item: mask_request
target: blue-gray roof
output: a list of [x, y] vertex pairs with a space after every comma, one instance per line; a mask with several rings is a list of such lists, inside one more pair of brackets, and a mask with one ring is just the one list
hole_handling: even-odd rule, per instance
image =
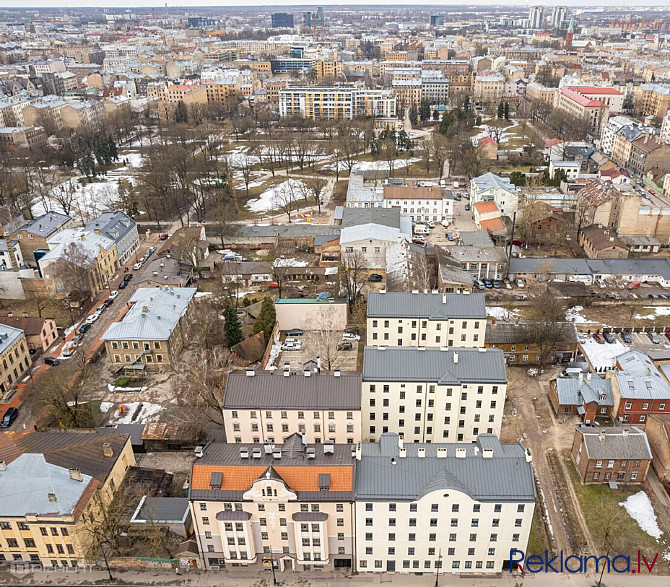
[[618, 427], [596, 428], [588, 426], [580, 426], [576, 429], [583, 437], [588, 459], [605, 460], [651, 460], [652, 456], [646, 433], [635, 427]]
[[120, 241], [135, 226], [135, 222], [126, 214], [122, 211], [117, 211], [103, 212], [98, 218], [88, 222], [85, 226], [85, 230], [90, 231], [98, 230], [103, 234], [107, 236], [116, 242]]
[[133, 305], [121, 322], [113, 322], [102, 336], [101, 340], [132, 340], [136, 341], [151, 340], [168, 340], [179, 321], [186, 312], [196, 292], [196, 288], [176, 288], [165, 287], [161, 288], [139, 288], [129, 300]]
[[[580, 378], [558, 378], [556, 382], [559, 405], [564, 405], [581, 406], [586, 403], [595, 402], [602, 406], [614, 406], [614, 401], [612, 389], [612, 384], [610, 379], [602, 379], [595, 375], [588, 380], [584, 380]], [[604, 395], [603, 399], [600, 398]]]
[[[403, 444], [407, 456], [400, 457], [398, 434], [382, 434], [379, 443], [363, 443], [361, 449], [361, 460], [357, 462], [355, 484], [355, 499], [362, 501], [392, 500], [397, 501], [414, 501], [433, 491], [456, 490], [466, 494], [476, 501], [494, 502], [519, 501], [532, 502], [535, 498], [535, 485], [532, 463], [527, 460], [525, 448], [519, 444], [503, 444], [493, 435], [480, 435], [475, 443], [468, 444], [416, 443]], [[456, 457], [456, 449], [465, 450], [465, 458]], [[484, 449], [492, 450], [492, 458], [484, 458]], [[438, 449], [446, 449], [446, 456], [438, 457]], [[424, 457], [418, 457], [420, 448], [426, 453]]]
[[61, 227], [71, 221], [72, 217], [55, 212], [49, 212], [28, 222], [19, 228], [17, 232], [22, 231], [46, 237], [48, 237]]
[[158, 523], [182, 523], [186, 521], [189, 513], [189, 502], [188, 498], [173, 497], [151, 497], [143, 496], [141, 501], [131, 519], [131, 522], [136, 522], [141, 523], [145, 522]]
[[622, 259], [548, 258], [514, 258], [510, 259], [509, 274], [543, 274], [592, 275], [596, 274], [609, 275], [658, 275], [670, 280], [670, 259], [661, 258], [647, 259], [638, 258]]
[[0, 354], [4, 353], [7, 349], [11, 347], [23, 334], [23, 330], [2, 324], [0, 324]]
[[366, 347], [364, 351], [363, 372], [363, 381], [405, 381], [436, 382], [440, 385], [459, 385], [463, 383], [494, 383], [505, 384], [507, 380], [503, 352], [499, 349], [492, 348], [464, 349], [460, 348], [454, 349], [403, 347]]
[[[82, 474], [82, 481], [70, 479], [69, 469], [47, 463], [43, 454], [25, 453], [8, 464], [6, 470], [0, 472], [0, 517], [14, 517], [28, 514], [45, 515], [67, 515], [72, 513], [92, 479], [89, 475]], [[55, 501], [49, 500], [49, 494], [55, 494]]]
[[436, 320], [457, 319], [486, 319], [486, 312], [484, 295], [476, 293], [470, 294], [447, 294], [391, 292], [383, 293], [370, 292], [368, 296], [367, 318], [419, 318]]

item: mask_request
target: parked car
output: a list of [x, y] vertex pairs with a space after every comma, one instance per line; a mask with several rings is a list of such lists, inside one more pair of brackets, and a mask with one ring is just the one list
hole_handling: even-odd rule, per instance
[[86, 323], [91, 324], [98, 320], [100, 316], [100, 312], [96, 312], [87, 317], [86, 322]]
[[665, 331], [667, 332], [664, 332], [665, 337], [670, 341], [670, 331]]
[[157, 249], [157, 247], [155, 246], [151, 246], [148, 250], [145, 256], [149, 256], [154, 253]]
[[119, 287], [118, 285], [119, 290], [125, 289], [128, 285], [128, 281], [123, 280], [123, 281], [120, 282]]
[[45, 357], [43, 360], [45, 364], [52, 366], [57, 366], [61, 363], [58, 359], [50, 357]]
[[474, 282], [474, 286], [478, 289], [483, 290], [481, 289], [485, 289], [485, 285], [483, 281], [479, 280], [475, 280]]
[[287, 336], [293, 337], [294, 336], [301, 336], [303, 335], [303, 331], [300, 329], [292, 329], [286, 332]]
[[92, 328], [91, 323], [85, 323], [81, 325], [79, 329], [79, 333], [85, 333]]
[[657, 333], [653, 332], [649, 332], [647, 333], [648, 337], [653, 344], [660, 344], [660, 338]]
[[286, 338], [281, 348], [286, 351], [301, 350], [302, 346], [301, 342], [299, 340], [292, 338]]
[[594, 333], [593, 335], [593, 339], [599, 344], [605, 344], [605, 339], [603, 335], [599, 333]]
[[446, 233], [446, 237], [448, 241], [452, 242], [456, 240], [455, 236], [451, 232], [447, 232], [449, 233]]
[[347, 341], [338, 344], [337, 346], [337, 350], [340, 351], [348, 351], [352, 350], [353, 347], [351, 342]]
[[609, 332], [608, 333], [604, 333], [603, 335], [605, 339], [608, 344], [612, 344], [615, 343], [615, 338], [613, 333]]
[[423, 246], [427, 245], [426, 244], [426, 241], [422, 238], [418, 237], [414, 237], [413, 239], [412, 237], [412, 243], [416, 245]]
[[85, 337], [85, 333], [79, 332], [73, 337], [72, 341], [77, 347], [80, 343], [81, 344]]
[[471, 208], [469, 204], [467, 204], [464, 206], [464, 210], [466, 211], [470, 211]]
[[429, 221], [425, 224], [431, 229], [435, 227], [435, 222], [431, 221]]
[[499, 280], [493, 280], [493, 287], [496, 289], [501, 289], [502, 287], [502, 282]]
[[128, 282], [132, 280], [133, 279], [133, 275], [129, 273], [130, 274], [125, 275], [123, 279], [123, 281]]
[[507, 281], [504, 281], [504, 285], [506, 289], [510, 290], [512, 289], [512, 285]]
[[627, 344], [632, 344], [632, 337], [630, 333], [631, 332], [623, 331], [619, 334], [623, 342]]
[[494, 285], [492, 281], [488, 279], [483, 279], [482, 281], [487, 289], [490, 289], [494, 287]]
[[70, 357], [75, 353], [76, 349], [76, 345], [73, 341], [69, 341], [71, 342], [66, 343], [63, 348], [61, 353], [63, 357]]
[[110, 292], [109, 297], [110, 300], [114, 300], [117, 296], [119, 292], [116, 290], [114, 290]]
[[350, 332], [344, 332], [342, 338], [343, 340], [348, 341], [355, 341], [360, 340], [360, 336]]
[[516, 286], [523, 289], [525, 286], [524, 282], [520, 279], [516, 279], [515, 282]]
[[104, 301], [101, 307], [102, 307], [105, 309], [109, 308], [113, 303], [114, 300], [113, 299], [109, 299], [105, 301]]
[[524, 294], [518, 294], [514, 296], [514, 299], [518, 301], [524, 301], [528, 299], [528, 296]]
[[604, 281], [600, 279], [596, 279], [595, 282], [597, 286], [601, 289], [605, 289], [607, 287]]
[[374, 274], [370, 274], [369, 279], [370, 282], [382, 282], [383, 280], [383, 276], [379, 274], [373, 273]]
[[107, 309], [107, 306], [104, 305], [104, 303], [95, 309], [95, 313], [101, 314], [103, 312]]
[[277, 282], [273, 281], [268, 283], [268, 288], [273, 289], [277, 289], [279, 288], [279, 284]]
[[133, 270], [137, 270], [141, 269], [143, 263], [144, 262], [140, 261], [133, 266]]
[[16, 419], [19, 414], [18, 408], [14, 407], [10, 407], [5, 413], [0, 423], [0, 427], [5, 428], [9, 428]]
[[640, 287], [641, 286], [641, 282], [639, 281], [632, 281], [634, 282], [629, 282], [626, 287], [629, 289], [636, 289]]

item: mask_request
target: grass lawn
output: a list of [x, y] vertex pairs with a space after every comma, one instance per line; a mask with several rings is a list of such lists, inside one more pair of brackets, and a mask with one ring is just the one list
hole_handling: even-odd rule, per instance
[[599, 552], [592, 554], [604, 555], [607, 549], [603, 546], [605, 530], [609, 529], [611, 556], [619, 554], [630, 555], [632, 564], [634, 554], [636, 560], [638, 548], [650, 563], [658, 551], [659, 554], [653, 574], [668, 574], [670, 567], [669, 562], [663, 559], [663, 554], [668, 549], [663, 537], [658, 541], [642, 530], [638, 524], [619, 503], [624, 501], [630, 496], [644, 490], [639, 485], [619, 485], [617, 490], [611, 490], [607, 483], [582, 486], [569, 453], [566, 451], [562, 456], [567, 460], [566, 464], [582, 511]]
[[545, 550], [552, 551], [552, 546], [545, 522], [543, 516], [544, 514], [541, 500], [538, 496], [535, 507], [529, 539], [526, 551], [531, 554], [543, 554]]

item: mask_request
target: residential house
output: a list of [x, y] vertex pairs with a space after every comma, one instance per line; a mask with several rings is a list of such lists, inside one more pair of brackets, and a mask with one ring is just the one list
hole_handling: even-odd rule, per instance
[[259, 261], [246, 262], [226, 261], [221, 264], [222, 279], [226, 283], [240, 282], [246, 286], [257, 284], [266, 284], [274, 280], [274, 270], [271, 263]]
[[670, 414], [657, 414], [649, 416], [644, 429], [652, 452], [652, 466], [659, 478], [666, 484], [670, 479]]
[[18, 240], [24, 262], [32, 267], [37, 267], [37, 262], [35, 258], [35, 251], [39, 249], [49, 249], [47, 240], [60, 231], [73, 226], [75, 221], [69, 216], [55, 212], [49, 212], [27, 222], [11, 233], [11, 240]]
[[322, 359], [318, 359], [316, 364], [307, 363], [301, 371], [293, 371], [285, 367], [283, 371], [257, 371], [250, 369], [230, 373], [226, 380], [223, 405], [224, 425], [228, 442], [257, 443], [284, 443], [291, 434], [299, 432], [308, 443], [332, 442], [337, 444], [358, 443], [361, 439], [361, 373], [320, 370]]
[[55, 320], [50, 318], [28, 317], [0, 317], [0, 323], [23, 331], [26, 338], [28, 349], [33, 350], [45, 351], [58, 339], [58, 333]]
[[486, 323], [486, 312], [483, 294], [378, 292], [370, 292], [368, 296], [366, 336], [368, 345], [419, 347], [438, 347], [442, 346], [475, 348], [483, 346]]
[[641, 483], [645, 480], [652, 458], [650, 446], [645, 432], [634, 426], [612, 427], [595, 427], [582, 425], [576, 428], [571, 453], [582, 484], [603, 483]]
[[425, 222], [429, 221], [440, 222], [453, 218], [453, 199], [449, 197], [447, 191], [442, 189], [437, 182], [426, 182], [407, 180], [400, 185], [398, 181], [394, 181], [392, 185], [383, 186], [382, 206], [386, 208], [399, 208], [402, 215], [407, 215], [415, 222]]
[[581, 417], [583, 422], [587, 424], [594, 424], [597, 418], [611, 418], [614, 401], [611, 379], [604, 379], [590, 373], [584, 374], [580, 373], [578, 377], [559, 377], [550, 381], [549, 390], [549, 398], [556, 415], [575, 414]]
[[628, 247], [614, 232], [599, 225], [594, 224], [581, 228], [578, 234], [579, 242], [588, 258], [595, 259], [613, 258], [624, 259], [628, 257]]
[[169, 255], [169, 253], [155, 257], [143, 266], [143, 270], [136, 280], [137, 287], [175, 287], [182, 288], [188, 286], [191, 282], [193, 278], [193, 266]]
[[468, 272], [473, 280], [489, 279], [494, 280], [500, 280], [506, 277], [506, 271], [507, 259], [505, 251], [502, 247], [483, 247], [472, 245], [458, 245], [456, 246], [448, 246], [442, 247], [445, 253], [452, 259], [459, 264], [462, 269]]
[[500, 350], [479, 348], [473, 349], [441, 347], [376, 347], [368, 346], [364, 349], [362, 407], [362, 437], [375, 442], [385, 431], [399, 434], [406, 442], [439, 442], [445, 440], [461, 442], [473, 442], [480, 433], [499, 434], [506, 393], [507, 379], [503, 354]]
[[438, 272], [438, 288], [440, 292], [447, 293], [471, 293], [473, 289], [473, 285], [472, 278], [468, 271], [464, 270], [459, 263], [446, 254], [443, 249], [436, 247], [436, 257]]
[[0, 398], [15, 386], [16, 383], [29, 373], [32, 366], [32, 362], [29, 353], [29, 347], [24, 332], [17, 328], [0, 323]]
[[86, 530], [100, 523], [103, 516], [100, 512], [113, 497], [122, 485], [127, 469], [135, 464], [129, 436], [105, 430], [91, 432], [77, 431], [37, 432], [16, 436], [10, 441], [14, 447], [0, 464], [0, 559], [39, 564], [49, 568], [71, 569], [83, 566], [90, 558], [94, 533]]
[[661, 142], [659, 138], [646, 134], [632, 141], [630, 155], [626, 167], [632, 175], [639, 177], [643, 177], [651, 170], [662, 174], [670, 172], [670, 146]]
[[636, 113], [642, 116], [652, 116], [658, 118], [662, 118], [670, 108], [670, 88], [653, 83], [651, 84], [640, 84], [636, 90], [634, 108]]
[[189, 497], [196, 536], [204, 568], [211, 570], [234, 566], [259, 570], [270, 564], [276, 565], [278, 571], [291, 570], [353, 568], [354, 548], [354, 488], [355, 448], [349, 444], [305, 444], [301, 436], [296, 433], [280, 444], [209, 443], [192, 465]]
[[130, 309], [120, 322], [113, 322], [101, 337], [104, 342], [111, 369], [117, 371], [123, 369], [129, 373], [157, 370], [168, 371], [172, 369], [186, 343], [189, 319], [196, 288], [164, 288], [138, 288], [128, 302]]
[[543, 328], [542, 324], [529, 322], [511, 323], [494, 321], [486, 325], [485, 341], [484, 346], [488, 348], [496, 348], [502, 351], [507, 364], [537, 364], [564, 363], [574, 360], [578, 350], [578, 337], [574, 324], [565, 323], [557, 333], [550, 346], [541, 346], [534, 342], [537, 330]]
[[43, 146], [47, 142], [47, 137], [44, 128], [39, 126], [6, 127], [0, 126], [0, 151], [13, 151], [19, 149], [29, 149]]
[[495, 435], [481, 434], [468, 444], [440, 443], [406, 443], [396, 434], [383, 434], [378, 443], [363, 443], [356, 464], [355, 507], [357, 572], [361, 573], [444, 574], [455, 575], [475, 573], [492, 575], [514, 566], [509, 559], [512, 549], [525, 550], [528, 543], [536, 496], [531, 453], [520, 444], [502, 444]]
[[490, 233], [501, 233], [506, 231], [506, 227], [499, 209], [497, 205], [494, 201], [484, 201], [473, 204], [472, 208], [475, 224], [479, 229], [484, 230]]
[[488, 171], [487, 173], [472, 179], [470, 183], [470, 193], [472, 205], [484, 201], [492, 201], [496, 203], [503, 216], [511, 217], [518, 207], [518, 200], [519, 196], [518, 189], [509, 178], [503, 178]]
[[120, 265], [125, 265], [132, 256], [138, 250], [140, 245], [138, 232], [136, 223], [123, 211], [118, 210], [103, 213], [97, 218], [90, 221], [85, 225], [84, 230], [93, 231], [97, 234], [102, 234], [108, 237], [115, 242], [117, 251], [118, 260]]

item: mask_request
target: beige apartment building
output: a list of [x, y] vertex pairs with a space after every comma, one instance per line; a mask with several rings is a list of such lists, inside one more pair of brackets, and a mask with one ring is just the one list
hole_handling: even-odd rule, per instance
[[338, 59], [320, 59], [316, 61], [315, 66], [316, 76], [317, 80], [321, 80], [325, 78], [330, 79], [337, 79], [342, 77], [343, 72], [342, 67], [342, 61]]
[[473, 87], [475, 101], [485, 104], [498, 104], [504, 93], [505, 81], [503, 76], [498, 74], [481, 75], [474, 78]]
[[[480, 434], [469, 444], [406, 444], [395, 434], [383, 434], [379, 443], [363, 443], [356, 464], [355, 509], [356, 569], [359, 573], [442, 574], [496, 574], [508, 567], [511, 548], [526, 551], [535, 505], [535, 485], [531, 454], [520, 444], [502, 444], [494, 435]], [[448, 578], [439, 584], [449, 584]]]
[[483, 347], [486, 324], [486, 310], [483, 294], [444, 294], [438, 293], [370, 292], [368, 297], [367, 318], [367, 345], [372, 346], [438, 347], [442, 346], [468, 348]]
[[283, 370], [265, 371], [248, 370], [231, 372], [227, 378], [223, 403], [223, 414], [226, 437], [229, 442], [244, 443], [284, 443], [293, 434], [298, 433], [310, 443], [332, 442], [338, 444], [349, 444], [361, 442], [361, 374], [353, 372], [321, 372], [320, 361], [307, 363], [302, 372], [291, 371], [287, 366]]
[[299, 434], [293, 434], [282, 444], [257, 445], [228, 443], [209, 443], [193, 464], [189, 497], [196, 536], [204, 568], [211, 570], [239, 567], [259, 570], [274, 563], [279, 574], [284, 571], [352, 569], [354, 556], [354, 531], [353, 504], [355, 448], [348, 444], [305, 444]]
[[588, 125], [589, 131], [599, 137], [603, 127], [607, 124], [609, 116], [609, 106], [597, 99], [593, 99], [579, 93], [573, 89], [565, 88], [561, 88], [555, 95], [554, 107], [565, 112], [574, 117], [584, 121]]
[[[128, 468], [136, 464], [129, 435], [103, 431], [83, 432], [59, 432], [36, 432], [11, 438], [5, 437], [2, 442], [4, 460], [0, 462], [0, 563], [7, 561], [40, 563], [46, 567], [76, 568], [85, 564], [89, 557], [93, 534], [86, 528], [102, 519], [101, 508], [112, 499], [121, 486]], [[30, 486], [26, 487], [27, 478]]]
[[506, 395], [507, 379], [503, 353], [498, 349], [470, 349], [439, 347], [377, 347], [367, 346], [364, 351], [362, 395], [362, 435], [364, 440], [375, 441], [386, 432], [396, 433], [407, 442], [473, 442], [479, 434], [486, 433], [499, 435]]
[[29, 374], [32, 363], [29, 352], [28, 344], [23, 330], [6, 325], [0, 323], [0, 398], [28, 373]]

